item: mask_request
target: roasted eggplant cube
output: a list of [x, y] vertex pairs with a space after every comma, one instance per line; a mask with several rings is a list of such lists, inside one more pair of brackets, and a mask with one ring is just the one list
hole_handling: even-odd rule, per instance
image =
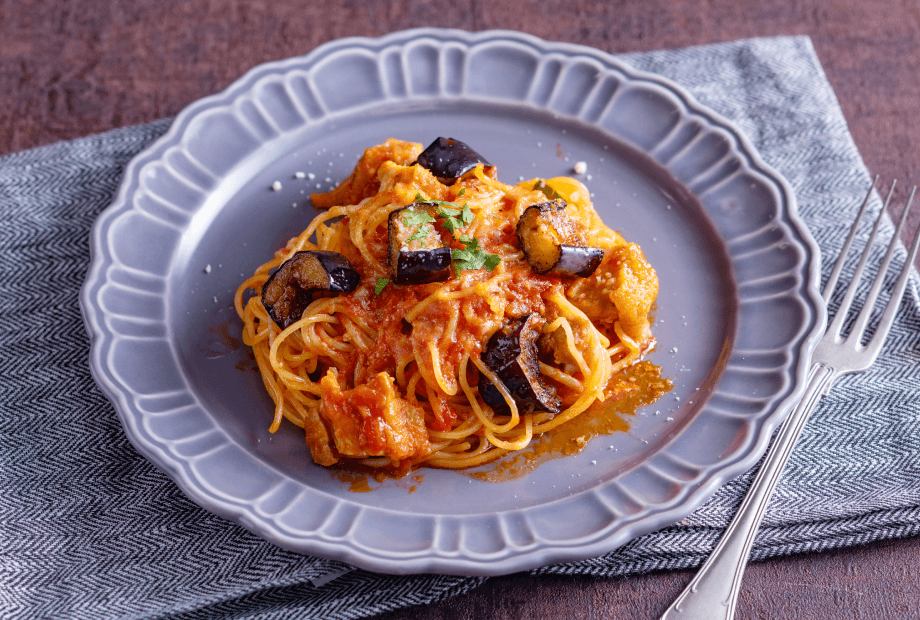
[[463, 142], [450, 138], [439, 137], [418, 156], [416, 163], [427, 169], [443, 183], [450, 184], [474, 168], [480, 163], [487, 167], [491, 165], [486, 159]]
[[301, 251], [296, 253], [279, 267], [266, 282], [262, 289], [261, 299], [270, 316], [280, 327], [285, 328], [300, 319], [304, 311], [319, 293], [347, 293], [355, 289], [360, 280], [360, 275], [343, 255], [329, 251]]
[[451, 248], [445, 245], [435, 224], [436, 212], [434, 205], [423, 203], [416, 203], [390, 213], [388, 220], [388, 261], [392, 281], [398, 285], [421, 284], [450, 279]]
[[[537, 411], [556, 413], [560, 411], [561, 402], [554, 387], [544, 383], [540, 375], [537, 342], [544, 319], [535, 313], [507, 325], [495, 332], [490, 338], [481, 358], [486, 367], [490, 369], [504, 385], [510, 393], [520, 412], [528, 413]], [[479, 391], [484, 401], [497, 412], [506, 412], [508, 407], [501, 393], [489, 379], [482, 377], [479, 384]]]
[[566, 204], [564, 200], [559, 199], [530, 206], [524, 211], [517, 224], [516, 233], [522, 249], [528, 262], [535, 273], [542, 274], [553, 272], [582, 277], [588, 277], [595, 271], [602, 261], [604, 254], [602, 249], [587, 246], [576, 223], [565, 212]]

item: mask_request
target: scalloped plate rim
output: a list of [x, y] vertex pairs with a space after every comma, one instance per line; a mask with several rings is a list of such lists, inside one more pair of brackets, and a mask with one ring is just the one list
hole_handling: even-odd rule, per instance
[[[264, 538], [288, 548], [352, 563], [357, 566], [388, 573], [434, 572], [463, 575], [497, 575], [554, 563], [582, 559], [615, 549], [634, 537], [672, 523], [699, 507], [719, 486], [752, 467], [764, 452], [774, 429], [782, 422], [804, 389], [804, 378], [810, 363], [810, 354], [819, 339], [826, 319], [817, 289], [820, 251], [796, 209], [794, 194], [786, 180], [764, 161], [745, 135], [724, 117], [697, 102], [687, 90], [663, 77], [634, 69], [601, 51], [575, 44], [548, 42], [531, 35], [505, 30], [475, 32], [421, 28], [393, 33], [379, 38], [351, 37], [325, 43], [304, 56], [265, 63], [251, 69], [224, 90], [190, 104], [175, 119], [168, 131], [130, 161], [113, 204], [98, 217], [91, 232], [91, 265], [80, 295], [81, 312], [91, 337], [90, 368], [95, 379], [113, 402], [130, 440], [140, 452], [174, 479], [186, 495], [213, 513], [231, 519]], [[405, 45], [414, 40], [452, 36], [468, 48], [478, 43], [504, 39], [527, 44], [543, 53], [559, 50], [568, 56], [586, 56], [617, 70], [633, 80], [650, 82], [677, 96], [688, 110], [729, 133], [738, 144], [733, 150], [744, 157], [752, 169], [777, 186], [780, 196], [785, 199], [785, 218], [810, 256], [806, 277], [809, 282], [806, 301], [816, 313], [813, 327], [803, 339], [802, 351], [793, 368], [797, 386], [773, 413], [755, 421], [756, 435], [744, 454], [733, 454], [729, 464], [709, 473], [697, 487], [686, 488], [670, 502], [671, 508], [660, 508], [649, 515], [642, 511], [628, 522], [596, 532], [588, 544], [570, 548], [565, 541], [515, 555], [507, 545], [497, 559], [483, 563], [483, 558], [446, 557], [430, 554], [430, 549], [397, 560], [378, 551], [352, 548], [339, 541], [320, 540], [315, 533], [287, 537], [273, 525], [259, 522], [243, 502], [233, 503], [200, 487], [187, 468], [137, 436], [137, 419], [129, 415], [131, 392], [111, 376], [102, 357], [110, 336], [92, 296], [104, 282], [104, 272], [105, 238], [111, 222], [118, 214], [131, 209], [130, 201], [143, 167], [162, 156], [170, 146], [180, 142], [183, 134], [197, 114], [228, 103], [251, 90], [262, 77], [313, 64], [332, 52], [356, 47], [380, 50], [397, 43]], [[528, 507], [495, 514], [502, 515], [528, 511]], [[566, 501], [568, 497], [547, 503]]]

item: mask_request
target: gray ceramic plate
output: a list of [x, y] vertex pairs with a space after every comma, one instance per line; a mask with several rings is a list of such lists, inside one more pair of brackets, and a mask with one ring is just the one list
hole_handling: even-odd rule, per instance
[[[372, 39], [349, 39], [328, 43], [306, 56], [256, 67], [222, 93], [200, 100], [181, 113], [168, 133], [131, 162], [116, 200], [93, 227], [93, 262], [80, 300], [92, 338], [91, 366], [98, 382], [114, 402], [131, 442], [200, 505], [285, 548], [341, 560], [375, 571], [493, 575], [603, 554], [644, 533], [671, 524], [700, 505], [719, 485], [753, 465], [803, 389], [810, 354], [825, 318], [816, 289], [818, 250], [797, 216], [791, 189], [731, 124], [695, 102], [683, 89], [661, 78], [633, 71], [600, 51], [509, 32], [476, 33], [423, 29]], [[244, 349], [235, 345], [241, 331], [231, 305], [237, 284], [312, 219], [309, 193], [345, 178], [364, 148], [393, 136], [426, 144], [439, 135], [459, 137], [489, 158], [505, 181], [570, 174], [576, 160], [588, 163], [585, 180], [605, 221], [642, 246], [661, 279], [653, 359], [675, 383], [674, 391], [630, 421], [630, 431], [592, 440], [581, 454], [545, 463], [520, 479], [491, 484], [457, 472], [429, 470], [420, 482], [387, 482], [369, 494], [352, 492], [348, 484], [311, 463], [299, 430], [288, 425], [274, 435], [267, 433], [272, 406]]]

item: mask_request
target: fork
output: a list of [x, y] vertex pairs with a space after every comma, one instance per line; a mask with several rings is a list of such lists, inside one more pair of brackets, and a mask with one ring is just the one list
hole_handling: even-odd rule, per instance
[[[870, 340], [863, 345], [864, 336], [917, 188], [913, 188], [884, 257], [861, 310], [846, 337], [841, 334], [871, 251], [872, 245], [895, 189], [896, 180], [891, 187], [837, 313], [814, 351], [807, 387], [802, 399], [783, 426], [738, 512], [710, 557], [687, 587], [662, 616], [660, 620], [729, 620], [733, 617], [743, 575], [750, 549], [772, 493], [804, 425], [820, 399], [827, 394], [833, 382], [842, 375], [861, 372], [869, 368], [877, 358], [895, 317], [920, 243], [920, 229], [915, 233], [907, 258], [893, 289], [888, 303]], [[876, 176], [861, 206], [823, 292], [825, 304], [830, 300], [877, 180]]]

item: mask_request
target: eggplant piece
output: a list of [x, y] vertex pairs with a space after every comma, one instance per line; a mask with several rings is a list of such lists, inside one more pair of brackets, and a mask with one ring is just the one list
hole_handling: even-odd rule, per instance
[[360, 281], [360, 275], [343, 255], [330, 251], [299, 251], [283, 263], [270, 277], [263, 286], [261, 300], [273, 320], [283, 329], [300, 319], [307, 306], [321, 293], [345, 293], [353, 291]]
[[486, 159], [463, 142], [450, 138], [439, 137], [420, 154], [415, 163], [427, 169], [444, 184], [449, 185], [481, 163], [487, 167], [492, 166]]
[[[482, 355], [482, 361], [507, 388], [520, 411], [526, 413], [542, 411], [554, 413], [560, 412], [561, 402], [554, 387], [543, 382], [539, 370], [537, 342], [544, 319], [538, 314], [532, 313], [499, 329], [490, 338]], [[479, 392], [485, 402], [497, 412], [506, 412], [508, 407], [501, 393], [490, 380], [483, 378], [479, 384]]]
[[434, 224], [436, 220], [436, 211], [434, 205], [423, 203], [414, 203], [390, 213], [388, 219], [388, 261], [392, 281], [397, 285], [421, 284], [450, 279], [451, 248], [445, 244]]
[[587, 246], [578, 226], [565, 212], [566, 204], [564, 200], [558, 199], [529, 206], [521, 216], [516, 227], [516, 233], [522, 249], [528, 262], [535, 273], [544, 274], [551, 271], [581, 277], [590, 277], [601, 263], [605, 252], [601, 249]]

